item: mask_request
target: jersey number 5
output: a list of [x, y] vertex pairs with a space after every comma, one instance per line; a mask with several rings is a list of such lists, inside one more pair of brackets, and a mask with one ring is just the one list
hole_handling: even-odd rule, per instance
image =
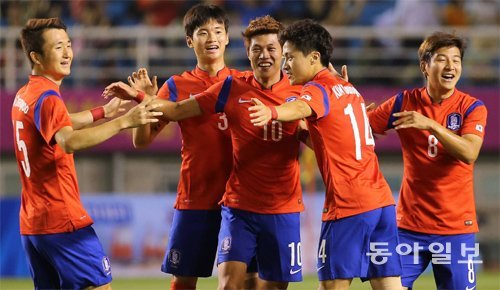
[[[361, 147], [361, 139], [359, 129], [354, 112], [353, 106], [349, 103], [344, 109], [344, 114], [349, 116], [350, 119], [355, 141], [355, 146], [356, 160], [362, 160]], [[374, 140], [369, 123], [366, 112], [365, 104], [361, 102], [361, 110], [363, 115], [364, 127], [364, 133], [365, 141], [367, 146], [374, 146], [375, 144]]]
[[23, 168], [25, 174], [29, 179], [30, 175], [30, 171], [31, 173], [30, 166], [27, 151], [27, 147], [25, 142], [24, 141], [20, 139], [19, 134], [21, 129], [24, 129], [24, 124], [20, 121], [16, 121], [15, 126], [16, 130], [16, 142], [18, 150], [23, 153], [24, 159], [25, 160], [21, 160], [21, 164]]

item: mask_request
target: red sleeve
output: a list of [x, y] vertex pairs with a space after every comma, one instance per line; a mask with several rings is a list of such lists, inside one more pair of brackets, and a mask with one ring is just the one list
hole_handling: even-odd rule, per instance
[[213, 85], [203, 92], [196, 95], [194, 95], [200, 107], [204, 113], [210, 113], [208, 114], [218, 113], [217, 106], [219, 102], [224, 102], [224, 106], [227, 100], [227, 96], [222, 100], [221, 96], [221, 91], [224, 81], [222, 81]]
[[63, 101], [57, 96], [52, 95], [44, 99], [41, 107], [40, 114], [39, 125], [39, 130], [42, 136], [47, 143], [51, 142], [55, 134], [62, 128], [68, 126], [72, 126], [71, 120], [69, 114], [65, 105]]
[[165, 82], [161, 87], [158, 92], [157, 95], [158, 98], [161, 99], [170, 100], [170, 92], [167, 83]]
[[300, 100], [305, 101], [311, 108], [314, 113], [310, 118], [319, 119], [327, 115], [329, 111], [329, 99], [325, 89], [320, 85], [316, 83], [310, 82], [305, 84], [302, 90]]
[[485, 106], [480, 101], [476, 101], [476, 103], [472, 104], [469, 108], [464, 119], [464, 123], [462, 128], [461, 135], [468, 134], [473, 134], [478, 136], [484, 138], [486, 124], [487, 118], [487, 110]]
[[396, 99], [399, 95], [396, 95], [387, 100], [376, 108], [376, 109], [368, 113], [369, 122], [373, 132], [375, 133], [382, 134], [389, 129], [394, 127], [390, 124], [389, 124], [394, 107]]

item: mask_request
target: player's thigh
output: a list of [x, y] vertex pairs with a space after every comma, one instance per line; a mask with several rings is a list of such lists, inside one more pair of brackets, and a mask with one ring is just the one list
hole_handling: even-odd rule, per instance
[[433, 258], [432, 263], [434, 276], [436, 281], [437, 289], [475, 289], [476, 285], [476, 267], [479, 262], [479, 249], [475, 242], [475, 234], [460, 234], [458, 235], [451, 235], [441, 236], [433, 244]]
[[402, 278], [398, 276], [396, 277], [382, 277], [374, 278], [370, 279], [370, 284], [373, 290], [397, 289], [402, 289], [401, 279]]
[[262, 280], [271, 281], [296, 282], [302, 281], [302, 258], [301, 254], [302, 248], [300, 237], [300, 213], [288, 213], [284, 214], [258, 215], [259, 220], [258, 224], [260, 227], [257, 243], [257, 256], [259, 276]]
[[396, 221], [396, 213], [395, 206], [392, 205], [381, 208], [379, 216], [369, 214], [367, 219], [371, 217], [371, 221], [375, 227], [369, 238], [369, 247], [366, 254], [370, 256], [369, 262], [368, 279], [383, 277], [399, 277], [402, 273], [402, 261], [397, 249], [399, 243], [398, 232]]
[[334, 280], [328, 280], [320, 281], [319, 290], [345, 290], [349, 289], [352, 279], [336, 279]]
[[54, 289], [60, 287], [60, 282], [58, 274], [56, 270], [52, 265], [47, 257], [37, 250], [35, 246], [36, 240], [31, 241], [38, 236], [22, 235], [21, 237], [23, 246], [28, 259], [29, 269], [30, 267], [30, 273], [33, 279], [35, 287], [39, 289]]
[[61, 288], [66, 289], [80, 289], [92, 286], [100, 286], [110, 283], [112, 279], [111, 272], [111, 265], [109, 259], [104, 252], [101, 244], [95, 232], [91, 226], [89, 226], [70, 233], [66, 233], [46, 235], [40, 235], [37, 242], [39, 246], [50, 259], [60, 278]]
[[231, 261], [237, 261], [242, 262], [249, 266], [256, 255], [257, 245], [257, 234], [254, 226], [253, 213], [226, 207], [222, 207], [222, 217], [221, 226], [218, 238], [217, 263], [218, 264]]
[[229, 289], [242, 289], [245, 285], [247, 274], [246, 270], [247, 268], [247, 264], [243, 262], [239, 261], [228, 261], [218, 264], [218, 290]]
[[340, 279], [349, 279], [357, 277], [367, 277], [369, 268], [370, 259], [368, 254], [370, 247], [370, 238], [377, 224], [382, 212], [381, 208], [367, 212], [332, 221], [327, 221], [323, 222], [321, 231], [317, 257], [317, 270], [320, 281]]
[[168, 244], [161, 270], [164, 272], [179, 276], [206, 277], [211, 276], [217, 249], [218, 236], [221, 218], [219, 210], [175, 210]]
[[414, 232], [402, 229], [398, 229], [399, 239], [399, 245], [398, 252], [401, 254], [402, 268], [401, 280], [404, 287], [412, 288], [413, 284], [420, 275], [425, 271], [431, 260], [431, 256], [428, 250], [428, 245], [432, 242], [433, 236]]

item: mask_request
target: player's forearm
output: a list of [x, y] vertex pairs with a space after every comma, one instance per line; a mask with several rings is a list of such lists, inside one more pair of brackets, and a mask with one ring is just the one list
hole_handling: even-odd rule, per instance
[[118, 133], [122, 130], [129, 127], [126, 122], [125, 118], [118, 118], [113, 120], [97, 126], [95, 127], [76, 130], [59, 140], [57, 140], [59, 144], [66, 153], [71, 153], [97, 145], [107, 140]]
[[93, 123], [93, 117], [89, 110], [85, 110], [85, 111], [74, 113], [69, 114], [72, 124], [73, 129], [77, 130], [82, 128], [88, 125]]
[[480, 149], [482, 144], [482, 140], [480, 137], [470, 134], [464, 136], [460, 136], [455, 134], [437, 123], [431, 127], [430, 132], [432, 134], [436, 137], [446, 150], [450, 154], [459, 160], [468, 164], [471, 164], [475, 162], [479, 154]]
[[285, 103], [279, 106], [275, 107], [277, 114], [276, 120], [283, 121], [293, 121], [303, 119], [308, 117], [312, 115], [312, 110], [309, 105], [305, 102], [300, 100], [296, 100], [291, 102]]
[[202, 112], [200, 107], [196, 99], [190, 99], [184, 100], [180, 102], [173, 102], [165, 100], [159, 100], [157, 99], [152, 102], [161, 104], [161, 107], [157, 110], [163, 113], [162, 121], [176, 121], [200, 115]]
[[144, 125], [133, 129], [133, 144], [135, 148], [144, 148], [150, 145], [151, 143], [153, 138], [151, 134], [151, 124], [146, 124]]

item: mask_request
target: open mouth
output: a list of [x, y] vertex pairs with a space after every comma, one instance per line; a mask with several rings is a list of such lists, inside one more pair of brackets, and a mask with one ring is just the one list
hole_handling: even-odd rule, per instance
[[206, 49], [208, 51], [215, 51], [219, 49], [219, 46], [215, 45], [210, 45], [212, 46], [207, 46]]
[[268, 62], [260, 62], [262, 63], [258, 63], [258, 67], [263, 68], [270, 68], [272, 65], [272, 63]]
[[455, 75], [450, 73], [444, 73], [446, 74], [442, 74], [441, 77], [446, 80], [449, 81], [454, 79], [455, 77]]

